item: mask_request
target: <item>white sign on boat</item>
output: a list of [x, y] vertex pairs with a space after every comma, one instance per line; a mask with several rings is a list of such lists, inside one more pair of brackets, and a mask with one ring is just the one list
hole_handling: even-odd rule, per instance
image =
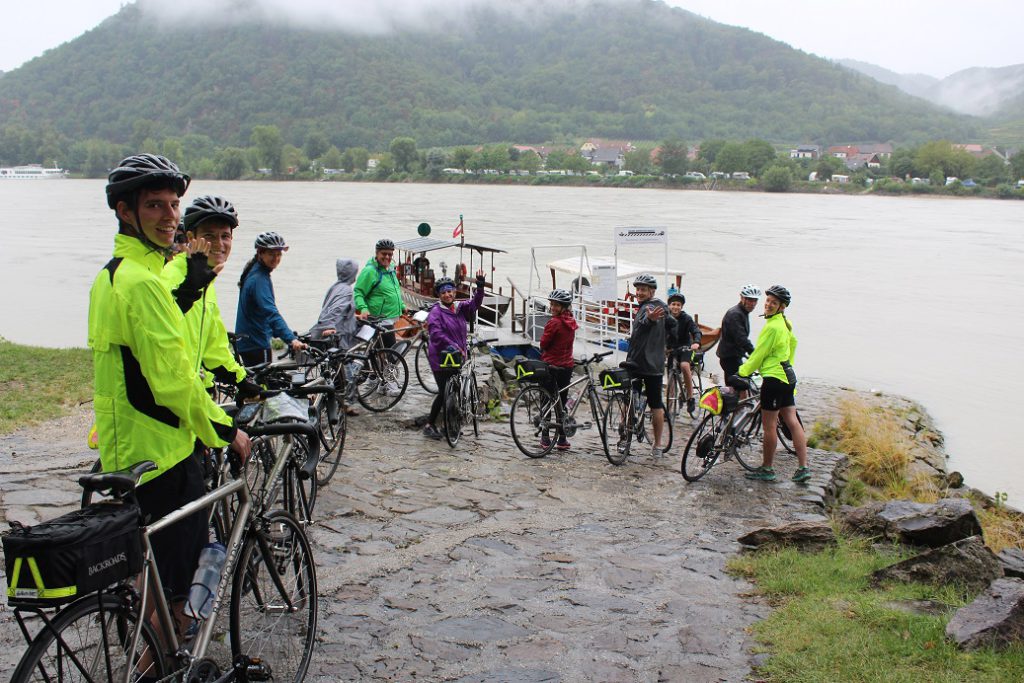
[[667, 244], [667, 229], [664, 227], [653, 227], [628, 226], [615, 228], [615, 245], [642, 244]]

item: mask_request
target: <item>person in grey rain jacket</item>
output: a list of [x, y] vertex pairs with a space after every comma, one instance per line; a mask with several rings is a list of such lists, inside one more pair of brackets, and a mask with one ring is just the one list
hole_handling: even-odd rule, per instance
[[332, 336], [333, 344], [338, 348], [347, 349], [355, 343], [355, 334], [358, 327], [354, 302], [353, 285], [359, 271], [359, 264], [355, 259], [338, 258], [336, 262], [337, 281], [331, 285], [325, 296], [317, 323], [308, 332], [315, 339], [321, 339]]

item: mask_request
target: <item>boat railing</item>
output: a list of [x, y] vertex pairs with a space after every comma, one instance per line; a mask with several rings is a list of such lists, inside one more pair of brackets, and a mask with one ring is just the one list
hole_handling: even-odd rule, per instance
[[[624, 352], [626, 347], [623, 342], [631, 336], [633, 320], [637, 305], [635, 301], [622, 299], [595, 301], [578, 297], [574, 300], [572, 311], [579, 328], [576, 333], [576, 340]], [[536, 343], [540, 340], [545, 325], [550, 318], [547, 298], [533, 297], [526, 305], [524, 334]]]

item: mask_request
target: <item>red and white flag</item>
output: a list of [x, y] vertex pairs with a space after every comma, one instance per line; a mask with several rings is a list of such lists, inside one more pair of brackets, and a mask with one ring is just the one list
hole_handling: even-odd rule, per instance
[[460, 215], [460, 221], [456, 227], [454, 228], [452, 237], [454, 238], [458, 237], [464, 233], [464, 229], [463, 220]]

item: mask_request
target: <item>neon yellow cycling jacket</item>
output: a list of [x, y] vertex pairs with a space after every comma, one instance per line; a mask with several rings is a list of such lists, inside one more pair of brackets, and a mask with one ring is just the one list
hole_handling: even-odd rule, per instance
[[768, 318], [758, 337], [754, 351], [738, 370], [739, 375], [746, 377], [757, 371], [764, 377], [773, 377], [787, 384], [789, 383], [785, 372], [781, 365], [784, 360], [792, 364], [794, 359], [798, 340], [793, 333], [790, 325], [782, 314], [777, 314]]
[[[214, 281], [205, 288], [202, 296], [185, 314], [185, 341], [192, 367], [201, 376], [206, 387], [212, 387], [214, 376], [226, 383], [236, 384], [246, 378], [246, 371], [237, 361], [232, 350], [218, 305]], [[181, 253], [165, 265], [160, 277], [172, 293], [186, 277], [188, 255]]]
[[191, 454], [196, 436], [209, 447], [221, 447], [233, 440], [235, 432], [231, 419], [212, 401], [189, 359], [186, 347], [183, 316], [159, 276], [164, 266], [163, 253], [151, 250], [136, 238], [120, 234], [115, 237], [114, 257], [97, 276], [90, 291], [88, 343], [94, 354], [94, 408], [103, 470], [126, 468], [142, 460], [153, 460], [159, 469], [144, 476], [143, 482], [155, 478]]

